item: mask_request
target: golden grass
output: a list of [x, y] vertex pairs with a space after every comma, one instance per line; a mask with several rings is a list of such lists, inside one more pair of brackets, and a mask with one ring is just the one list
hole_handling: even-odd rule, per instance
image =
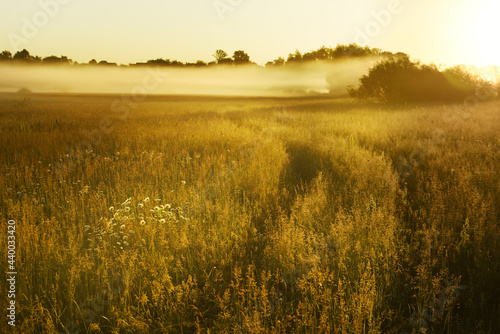
[[[0, 220], [17, 220], [18, 332], [42, 333], [394, 333], [406, 332], [493, 333], [500, 331], [500, 173], [499, 102], [484, 103], [470, 113], [449, 105], [392, 106], [360, 104], [347, 99], [301, 98], [151, 97], [124, 110], [112, 106], [117, 96], [104, 96], [0, 95], [1, 153]], [[6, 238], [1, 238], [0, 249], [6, 249]], [[2, 257], [2, 270], [6, 272], [6, 256]]]

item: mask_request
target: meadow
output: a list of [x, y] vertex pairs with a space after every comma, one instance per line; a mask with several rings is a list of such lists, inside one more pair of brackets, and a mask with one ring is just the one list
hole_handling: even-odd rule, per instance
[[[17, 323], [14, 332], [25, 333], [499, 333], [500, 323], [500, 100], [483, 102], [476, 106], [432, 104], [396, 105], [362, 103], [346, 98], [317, 97], [286, 98], [151, 96], [123, 106], [115, 95], [1, 94], [0, 99], [0, 216], [4, 237], [9, 219], [17, 220]], [[7, 271], [7, 237], [0, 239], [2, 273]], [[7, 310], [6, 281], [2, 280], [1, 310]], [[2, 312], [1, 333], [11, 331]]]

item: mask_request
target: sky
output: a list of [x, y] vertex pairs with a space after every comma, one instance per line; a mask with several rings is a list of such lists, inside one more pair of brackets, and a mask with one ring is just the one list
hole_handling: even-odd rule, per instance
[[494, 0], [314, 0], [94, 0], [0, 0], [0, 50], [8, 50], [14, 53], [25, 48], [34, 56], [64, 55], [78, 62], [87, 62], [92, 59], [103, 60], [125, 64], [160, 58], [190, 62], [198, 60], [212, 61], [215, 49], [223, 49], [230, 55], [237, 50], [245, 50], [254, 62], [261, 64], [296, 51], [306, 52], [325, 46], [334, 47], [338, 44], [356, 43], [394, 52], [404, 52], [426, 63], [453, 65], [460, 64], [483, 66], [490, 64], [500, 65], [500, 44], [497, 39], [500, 28], [500, 3]]

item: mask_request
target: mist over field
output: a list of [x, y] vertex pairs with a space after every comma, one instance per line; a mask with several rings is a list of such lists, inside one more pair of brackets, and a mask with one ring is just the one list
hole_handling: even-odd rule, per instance
[[256, 65], [234, 66], [213, 66], [202, 68], [148, 67], [67, 66], [11, 65], [0, 65], [0, 92], [15, 92], [22, 88], [26, 88], [34, 92], [49, 93], [122, 93], [127, 94], [133, 91], [150, 94], [183, 94], [261, 96], [282, 96], [322, 93], [346, 94], [346, 86], [356, 83], [361, 76], [367, 73], [369, 68], [380, 59], [376, 57], [363, 58], [325, 63], [320, 61], [289, 66], [260, 67]]

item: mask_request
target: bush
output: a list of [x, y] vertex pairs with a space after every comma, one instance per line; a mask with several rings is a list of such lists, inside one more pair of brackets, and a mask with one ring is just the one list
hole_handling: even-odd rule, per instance
[[475, 94], [476, 87], [487, 84], [484, 80], [468, 72], [463, 67], [458, 66], [441, 71], [434, 65], [422, 65], [418, 62], [412, 61], [407, 57], [400, 58], [391, 58], [379, 63], [369, 71], [368, 75], [363, 76], [358, 87], [348, 87], [348, 91], [350, 96], [365, 100], [375, 100], [385, 102], [423, 102], [438, 101], [447, 102], [464, 100], [467, 97]]
[[20, 94], [30, 94], [34, 92], [30, 89], [26, 87], [22, 87], [18, 89], [17, 93]]

